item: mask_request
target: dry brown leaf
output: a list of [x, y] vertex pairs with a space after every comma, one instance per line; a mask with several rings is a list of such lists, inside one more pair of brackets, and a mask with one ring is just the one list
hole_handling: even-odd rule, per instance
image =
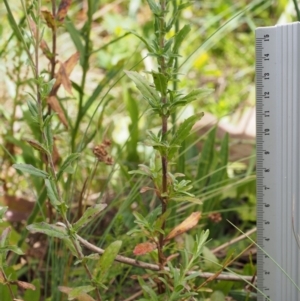
[[52, 89], [51, 94], [52, 95], [56, 95], [58, 89], [65, 79], [66, 78], [68, 78], [69, 81], [69, 77], [71, 73], [76, 65], [78, 61], [80, 56], [79, 52], [76, 52], [67, 60], [63, 63], [60, 64], [60, 68], [57, 73], [55, 77], [56, 77], [56, 81]]
[[72, 85], [70, 80], [66, 72], [66, 70], [64, 64], [61, 64], [59, 71], [61, 79], [61, 81], [62, 85], [67, 92], [72, 95]]
[[68, 127], [68, 123], [63, 110], [62, 109], [60, 104], [56, 97], [57, 96], [49, 96], [47, 100], [47, 103], [50, 105], [51, 109], [57, 113], [60, 120], [65, 126], [67, 129]]
[[140, 193], [142, 193], [146, 192], [150, 190], [155, 190], [156, 192], [156, 189], [149, 187], [145, 187], [147, 186], [143, 187], [140, 189]]
[[144, 242], [146, 243], [141, 243], [135, 246], [134, 251], [133, 250], [134, 255], [143, 255], [148, 253], [156, 249], [157, 248], [156, 244], [149, 242]]
[[1, 271], [0, 272], [0, 283], [4, 284], [5, 283], [5, 279]]
[[41, 12], [45, 20], [47, 25], [50, 29], [55, 30], [56, 26], [55, 20], [52, 14], [52, 13], [47, 10], [42, 10]]
[[195, 226], [196, 226], [201, 216], [201, 212], [193, 212], [192, 214], [181, 223], [172, 230], [171, 231], [166, 237], [164, 240], [165, 242], [181, 234], [186, 232]]
[[18, 286], [23, 289], [27, 289], [36, 290], [36, 287], [32, 284], [27, 282], [19, 281], [15, 281]]
[[67, 14], [69, 8], [71, 4], [71, 0], [62, 0], [60, 3], [57, 14], [57, 19], [59, 22], [63, 22], [64, 19]]

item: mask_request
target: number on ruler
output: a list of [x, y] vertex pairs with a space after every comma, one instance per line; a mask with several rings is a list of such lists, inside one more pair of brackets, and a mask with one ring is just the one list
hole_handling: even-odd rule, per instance
[[264, 97], [265, 99], [269, 98], [269, 92], [264, 92]]
[[269, 59], [269, 54], [264, 54], [264, 59], [263, 57], [264, 61], [268, 61]]
[[269, 77], [269, 73], [264, 73], [263, 79], [264, 77], [265, 80], [269, 80], [270, 78]]

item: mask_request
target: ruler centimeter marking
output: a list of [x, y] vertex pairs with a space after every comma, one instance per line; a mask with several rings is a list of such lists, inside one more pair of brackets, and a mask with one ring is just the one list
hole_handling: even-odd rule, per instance
[[257, 164], [256, 170], [257, 176], [257, 243], [264, 251], [258, 249], [257, 260], [257, 282], [258, 288], [263, 294], [258, 293], [258, 301], [300, 301], [300, 250], [293, 232], [292, 221], [293, 216], [296, 235], [300, 234], [300, 109], [300, 22], [290, 24], [256, 29], [256, 88]]

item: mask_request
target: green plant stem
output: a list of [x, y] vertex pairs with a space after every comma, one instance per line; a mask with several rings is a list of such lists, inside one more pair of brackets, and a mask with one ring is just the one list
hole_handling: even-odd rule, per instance
[[[167, 201], [168, 201], [166, 196], [168, 188], [167, 185], [168, 161], [166, 153], [161, 156], [162, 172], [162, 192], [163, 196], [161, 198], [162, 212], [163, 216], [167, 210]], [[161, 53], [163, 53], [165, 44], [165, 22], [166, 4], [166, 0], [160, 0], [162, 14], [159, 18], [159, 44]], [[163, 232], [159, 234], [158, 251], [158, 256], [160, 269], [163, 270], [165, 262], [165, 257], [163, 253], [164, 236]], [[166, 115], [162, 115], [162, 126], [161, 130], [162, 134], [162, 142], [166, 142], [167, 138], [168, 124], [167, 126], [168, 116]], [[163, 75], [167, 77], [166, 63], [163, 55], [162, 54], [158, 61], [159, 65], [160, 71]], [[167, 90], [161, 92], [161, 103], [166, 105], [167, 101]], [[165, 292], [165, 289], [160, 281], [158, 284], [158, 293], [161, 294]], [[161, 228], [164, 232], [165, 226], [165, 221], [163, 221]]]
[[[38, 21], [36, 32], [35, 43], [35, 74], [37, 94], [37, 98], [39, 115], [39, 119], [42, 137], [43, 141], [46, 142], [47, 140], [44, 132], [42, 127], [43, 121], [43, 112], [41, 95], [40, 91], [39, 74], [39, 58], [38, 54], [39, 46], [39, 37], [40, 33], [39, 28], [39, 19]], [[58, 196], [58, 201], [62, 204], [64, 204], [60, 191], [58, 183], [54, 164], [51, 152], [50, 154], [47, 155], [48, 166], [55, 184]], [[78, 240], [72, 235], [68, 235], [76, 251], [77, 255], [79, 259], [83, 260], [84, 256], [81, 251], [78, 247]], [[68, 233], [71, 233], [71, 226], [69, 222], [66, 217], [64, 210], [61, 210], [61, 214], [64, 220], [66, 226], [68, 230]], [[82, 260], [82, 264], [91, 282], [93, 277], [86, 263]], [[97, 298], [98, 301], [102, 301], [100, 293], [98, 288], [94, 284]], [[40, 16], [40, 0], [39, 0], [37, 6], [37, 15]], [[52, 9], [56, 10], [55, 6], [54, 4], [54, 8]], [[51, 66], [55, 68], [55, 64]], [[53, 51], [55, 52], [56, 46]], [[55, 39], [56, 41], [56, 34]], [[55, 56], [54, 59], [55, 62]], [[53, 33], [54, 35], [54, 30]]]

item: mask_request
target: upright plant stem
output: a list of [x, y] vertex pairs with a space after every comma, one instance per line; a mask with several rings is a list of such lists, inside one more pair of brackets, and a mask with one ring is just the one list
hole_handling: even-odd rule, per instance
[[[167, 184], [168, 162], [167, 155], [163, 154], [161, 157], [162, 171], [162, 192], [163, 196], [161, 198], [162, 212], [162, 216], [167, 210], [167, 204], [168, 200], [166, 196], [167, 192]], [[159, 45], [162, 53], [165, 45], [165, 22], [166, 4], [166, 0], [161, 0], [160, 2], [162, 14], [159, 18]], [[159, 265], [161, 270], [164, 270], [165, 258], [162, 250], [163, 248], [164, 238], [164, 234], [161, 233], [159, 236], [159, 244], [158, 249]], [[162, 126], [161, 130], [162, 134], [162, 142], [165, 142], [167, 138], [168, 124], [167, 126], [168, 116], [166, 115], [162, 115]], [[159, 63], [160, 72], [167, 77], [167, 68], [165, 59], [163, 55], [159, 59], [158, 63]], [[167, 104], [167, 93], [166, 89], [161, 91], [161, 100], [162, 104]], [[158, 288], [158, 293], [165, 293], [161, 283], [159, 283]], [[165, 221], [163, 221], [162, 230], [166, 229], [165, 228]]]

